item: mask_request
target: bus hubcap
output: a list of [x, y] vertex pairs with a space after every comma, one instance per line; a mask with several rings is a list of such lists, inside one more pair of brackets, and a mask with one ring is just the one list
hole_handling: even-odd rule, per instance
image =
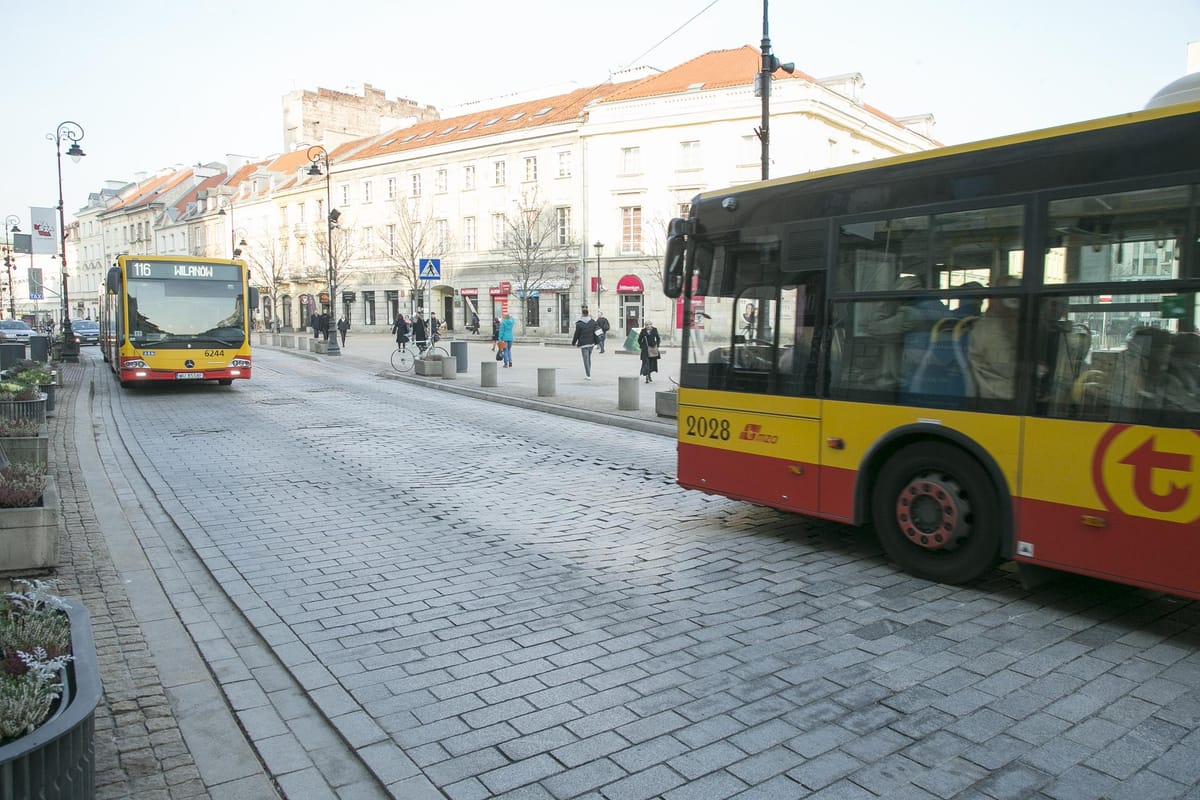
[[965, 521], [969, 510], [956, 483], [944, 476], [921, 476], [912, 480], [902, 491], [897, 501], [897, 522], [902, 533], [913, 544], [928, 550], [953, 550], [967, 533]]

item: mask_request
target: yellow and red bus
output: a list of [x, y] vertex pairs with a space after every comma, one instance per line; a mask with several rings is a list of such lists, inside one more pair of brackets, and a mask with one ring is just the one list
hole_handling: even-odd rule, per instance
[[1200, 335], [1196, 333], [1200, 259], [1200, 103], [1191, 103], [699, 194], [686, 218], [670, 222], [663, 288], [675, 300], [684, 346], [678, 394], [678, 481], [682, 486], [812, 516], [873, 527], [886, 554], [903, 569], [927, 579], [961, 584], [986, 574], [1002, 560], [1078, 573], [1200, 599]]
[[248, 270], [243, 261], [177, 256], [121, 255], [108, 273], [105, 287], [101, 294], [100, 341], [103, 355], [123, 387], [152, 382], [214, 380], [223, 385], [251, 377], [250, 311], [258, 306], [257, 289], [248, 285]]

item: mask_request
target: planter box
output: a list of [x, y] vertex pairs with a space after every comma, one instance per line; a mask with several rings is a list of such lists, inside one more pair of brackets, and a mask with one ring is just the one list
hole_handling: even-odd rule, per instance
[[41, 506], [24, 508], [0, 508], [0, 573], [22, 573], [58, 567], [57, 553], [59, 533], [60, 500], [54, 475], [47, 478]]
[[420, 376], [441, 377], [443, 373], [443, 360], [439, 359], [430, 358], [428, 359], [417, 359], [414, 364], [415, 374]]
[[34, 418], [40, 423], [45, 423], [46, 401], [46, 395], [42, 394], [40, 398], [35, 400], [0, 400], [0, 416], [11, 418]]
[[79, 601], [71, 599], [67, 613], [70, 619], [73, 660], [66, 667], [63, 682], [64, 690], [54, 714], [33, 732], [0, 748], [0, 796], [16, 798], [42, 798], [46, 800], [81, 800], [95, 797], [94, 713], [102, 694], [94, 641], [89, 617]]
[[40, 433], [35, 436], [10, 436], [0, 437], [0, 447], [12, 463], [29, 463], [43, 465], [48, 465], [48, 436], [44, 423]]
[[677, 392], [655, 392], [655, 409], [656, 415], [662, 417], [677, 418]]

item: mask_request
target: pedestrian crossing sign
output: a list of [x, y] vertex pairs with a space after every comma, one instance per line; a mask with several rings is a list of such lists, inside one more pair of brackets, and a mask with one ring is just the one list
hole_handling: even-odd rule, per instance
[[440, 259], [419, 259], [419, 278], [422, 280], [440, 280], [441, 276]]

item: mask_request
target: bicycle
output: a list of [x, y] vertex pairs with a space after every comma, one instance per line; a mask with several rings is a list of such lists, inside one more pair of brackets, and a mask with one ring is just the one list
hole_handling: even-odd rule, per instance
[[[426, 360], [433, 356], [437, 356], [444, 360], [449, 359], [450, 355], [446, 349], [427, 340], [421, 340], [407, 345], [403, 348], [398, 347], [392, 354], [390, 360], [392, 367], [399, 372], [407, 372], [411, 371], [416, 360]], [[412, 346], [416, 347], [417, 353], [413, 352]]]

